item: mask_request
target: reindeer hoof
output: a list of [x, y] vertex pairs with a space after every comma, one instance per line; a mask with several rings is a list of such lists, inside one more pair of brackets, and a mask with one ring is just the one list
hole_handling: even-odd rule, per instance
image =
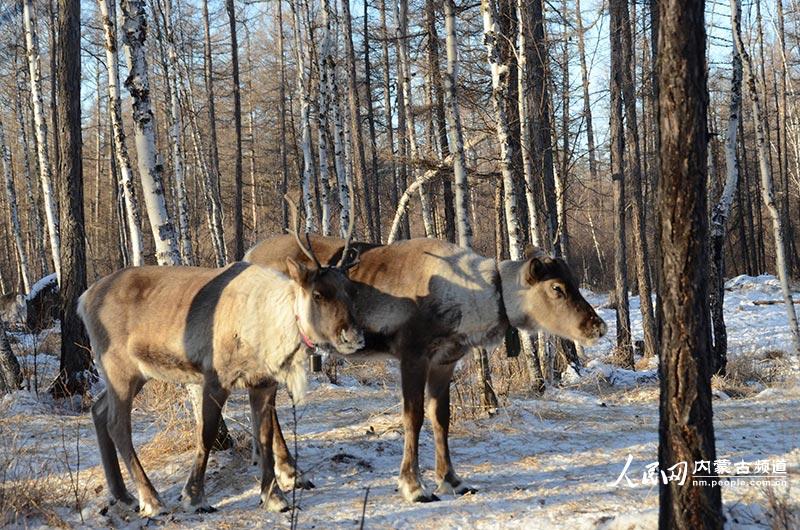
[[307, 490], [314, 489], [315, 485], [301, 473], [299, 474], [294, 471], [290, 473], [279, 471], [281, 470], [276, 470], [276, 476], [279, 487], [284, 491], [289, 491], [293, 489], [298, 489]]
[[437, 495], [432, 493], [431, 494], [421, 493], [412, 499], [412, 502], [417, 503], [426, 503], [439, 501], [441, 499]]
[[141, 503], [139, 512], [142, 517], [147, 517], [151, 518], [166, 514], [167, 512], [163, 505], [157, 501], [151, 501], [149, 502], [143, 502]]
[[283, 513], [289, 510], [290, 507], [285, 497], [282, 493], [273, 490], [270, 495], [262, 494], [260, 504], [262, 506], [268, 511], [276, 513]]
[[204, 506], [198, 507], [195, 511], [195, 513], [214, 513], [218, 511], [218, 509], [210, 505], [206, 506]]
[[435, 493], [441, 495], [449, 495], [460, 496], [470, 494], [474, 494], [478, 491], [476, 488], [469, 486], [462, 482], [459, 482], [456, 486], [446, 481], [442, 481], [438, 486]]

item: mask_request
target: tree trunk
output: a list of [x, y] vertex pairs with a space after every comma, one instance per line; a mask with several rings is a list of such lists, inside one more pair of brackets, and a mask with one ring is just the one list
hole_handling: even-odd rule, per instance
[[389, 172], [391, 176], [391, 184], [390, 193], [393, 209], [397, 209], [400, 195], [394, 136], [392, 107], [391, 98], [391, 83], [389, 53], [389, 43], [390, 39], [386, 19], [386, 0], [380, 0], [380, 14], [382, 54], [383, 94], [383, 100], [384, 118], [386, 134], [386, 143], [388, 148], [389, 164]]
[[327, 236], [331, 235], [331, 201], [329, 195], [330, 186], [328, 138], [330, 102], [329, 89], [331, 84], [328, 78], [329, 73], [328, 62], [333, 60], [333, 44], [331, 31], [330, 8], [328, 0], [323, 0], [322, 11], [323, 20], [322, 27], [323, 33], [319, 47], [318, 60], [319, 84], [318, 113], [318, 145], [321, 192], [321, 230], [323, 235]]
[[123, 31], [123, 43], [130, 74], [126, 80], [125, 85], [132, 97], [134, 128], [137, 150], [138, 166], [145, 197], [145, 202], [155, 244], [157, 262], [162, 265], [178, 265], [180, 260], [174, 228], [167, 212], [163, 188], [162, 175], [163, 167], [157, 160], [153, 114], [151, 107], [147, 64], [145, 56], [146, 22], [143, 0], [121, 0]]
[[652, 303], [652, 293], [649, 269], [649, 254], [644, 212], [644, 198], [642, 187], [641, 153], [637, 120], [634, 69], [632, 62], [634, 50], [627, 0], [613, 0], [611, 10], [613, 18], [618, 18], [618, 25], [611, 23], [612, 28], [616, 26], [621, 29], [622, 87], [626, 125], [625, 130], [627, 162], [626, 166], [629, 170], [629, 180], [631, 184], [632, 224], [634, 235], [635, 256], [644, 338], [644, 356], [649, 358], [655, 354], [657, 347], [654, 317]]
[[109, 111], [112, 125], [114, 154], [121, 176], [120, 186], [122, 187], [125, 202], [126, 222], [131, 249], [132, 265], [137, 266], [144, 265], [140, 212], [133, 177], [133, 172], [127, 147], [122, 115], [119, 76], [119, 67], [117, 47], [116, 8], [116, 0], [97, 0], [104, 30], [105, 42], [106, 64], [108, 72]]
[[[286, 103], [285, 88], [286, 84], [285, 73], [285, 60], [284, 39], [283, 16], [282, 8], [283, 0], [277, 0], [277, 22], [279, 64], [280, 76], [278, 109], [279, 115], [278, 119], [280, 126], [280, 141], [281, 177], [280, 193], [282, 198], [288, 191], [288, 172], [286, 122]], [[289, 222], [288, 215], [288, 206], [285, 201], [281, 201], [282, 215], [282, 228], [286, 230]]]
[[364, 33], [363, 31], [364, 45], [365, 81], [367, 116], [367, 122], [369, 127], [369, 131], [371, 162], [371, 172], [370, 187], [372, 204], [374, 229], [373, 231], [376, 235], [375, 243], [381, 243], [382, 239], [381, 207], [380, 202], [380, 177], [379, 173], [373, 99], [371, 72], [369, 29], [368, 4], [367, 0], [364, 0], [363, 4], [364, 14]]
[[86, 272], [85, 225], [84, 215], [81, 122], [81, 28], [79, 0], [59, 0], [58, 37], [58, 68], [56, 75], [59, 106], [59, 120], [60, 130], [55, 132], [60, 136], [60, 167], [61, 243], [61, 263], [63, 267], [59, 288], [61, 332], [61, 354], [59, 375], [52, 387], [53, 395], [60, 396], [86, 393], [96, 376], [83, 325], [77, 311], [77, 299], [87, 288]]
[[497, 12], [495, 0], [482, 0], [481, 7], [483, 17], [485, 41], [487, 47], [488, 59], [492, 75], [492, 90], [498, 141], [500, 145], [500, 160], [504, 191], [504, 205], [509, 244], [509, 252], [512, 260], [519, 260], [523, 258], [524, 233], [519, 218], [517, 196], [515, 192], [515, 169], [512, 158], [511, 136], [508, 118], [504, 100], [509, 80], [509, 65], [501, 63], [500, 48], [500, 41], [509, 37], [501, 34], [497, 19]]
[[[436, 26], [436, 2], [432, 0], [426, 0], [426, 31], [428, 35], [428, 70], [429, 84], [432, 89], [433, 116], [435, 125], [435, 140], [439, 143], [440, 159], [445, 159], [450, 155], [451, 149], [448, 143], [445, 106], [445, 95], [442, 81], [444, 77], [446, 83], [448, 74], [442, 76], [440, 70], [439, 38]], [[446, 178], [443, 182], [444, 230], [445, 239], [451, 242], [457, 242], [456, 214], [454, 207], [454, 197], [452, 184]], [[453, 31], [455, 31], [455, 16], [453, 12]], [[453, 40], [455, 46], [455, 34]], [[447, 4], [448, 0], [443, 3]]]
[[[726, 178], [724, 188], [711, 216], [710, 272], [711, 278], [710, 302], [713, 331], [713, 372], [724, 374], [726, 370], [727, 358], [727, 333], [724, 317], [724, 288], [725, 264], [723, 246], [726, 234], [726, 223], [738, 185], [739, 169], [736, 149], [739, 124], [741, 118], [742, 78], [743, 74], [741, 58], [735, 46], [732, 55], [733, 72], [732, 76], [727, 129], [725, 141]], [[740, 4], [735, 0], [731, 4], [731, 22], [734, 33], [740, 32], [740, 23], [741, 17]]]
[[202, 13], [204, 25], [204, 78], [206, 90], [209, 125], [209, 168], [211, 172], [210, 187], [207, 192], [212, 202], [212, 240], [214, 244], [217, 266], [221, 267], [226, 263], [227, 257], [226, 242], [225, 242], [220, 184], [221, 176], [217, 136], [213, 65], [208, 7], [208, 0], [202, 0]]
[[[348, 1], [342, 1], [342, 16], [344, 20], [344, 38], [347, 57], [348, 81], [348, 95], [350, 119], [350, 131], [352, 146], [354, 177], [354, 183], [360, 184], [364, 194], [364, 209], [366, 216], [366, 222], [371, 242], [379, 241], [380, 237], [375, 231], [375, 225], [373, 219], [373, 210], [370, 204], [370, 193], [367, 178], [366, 159], [357, 80], [355, 56], [352, 31], [352, 20]], [[350, 199], [355, 202], [357, 196]]]
[[[457, 244], [468, 249], [472, 246], [472, 229], [469, 219], [469, 194], [463, 136], [458, 98], [458, 51], [456, 37], [455, 0], [445, 0], [444, 4], [447, 62], [446, 72], [444, 78], [444, 97], [448, 111], [447, 116], [450, 127], [450, 145], [452, 145], [452, 156], [455, 187], [455, 209]], [[481, 384], [482, 400], [483, 406], [489, 410], [496, 409], [498, 405], [498, 400], [492, 386], [491, 373], [487, 350], [478, 347], [473, 353], [474, 359], [479, 368], [478, 374]], [[448, 146], [443, 141], [442, 146]]]
[[[707, 122], [706, 42], [704, 20], [704, 2], [691, 2], [684, 0], [665, 0], [660, 3], [658, 53], [660, 135], [659, 224], [662, 248], [659, 277], [663, 308], [659, 366], [660, 386], [659, 467], [664, 472], [684, 461], [688, 466], [685, 483], [659, 481], [660, 495], [659, 529], [722, 529], [723, 522], [720, 486], [693, 485], [694, 463], [716, 460], [710, 381], [711, 363], [709, 339], [708, 284], [708, 239], [706, 206]], [[704, 474], [714, 475], [713, 469]]]
[[586, 130], [589, 166], [589, 171], [592, 182], [596, 182], [598, 177], [592, 117], [590, 93], [589, 92], [589, 75], [586, 61], [585, 44], [585, 33], [582, 16], [580, 0], [576, 0], [575, 5], [576, 21], [578, 41], [578, 51], [580, 63], [584, 107], [583, 105], [584, 118]]
[[17, 257], [21, 279], [25, 293], [30, 292], [30, 278], [29, 276], [30, 268], [26, 251], [23, 241], [22, 232], [19, 217], [17, 201], [11, 156], [11, 152], [6, 142], [4, 127], [2, 121], [0, 121], [0, 154], [2, 161], [5, 183], [6, 196], [10, 215], [12, 236], [15, 244]]
[[[413, 107], [411, 93], [411, 67], [408, 55], [408, 0], [399, 0], [395, 5], [396, 32], [395, 36], [398, 50], [398, 75], [401, 86], [398, 92], [402, 92], [405, 120], [405, 136], [407, 140], [408, 156], [412, 165], [412, 170], [416, 180], [422, 177], [423, 172], [419, 167], [420, 160], [413, 113]], [[419, 185], [419, 191], [425, 237], [435, 237], [435, 232], [429, 194], [425, 186]]]
[[620, 18], [612, 15], [612, 23], [610, 28], [611, 50], [611, 98], [610, 121], [611, 149], [611, 167], [613, 187], [614, 213], [615, 271], [616, 318], [617, 326], [616, 362], [622, 367], [633, 368], [634, 363], [631, 339], [628, 292], [627, 266], [626, 261], [625, 212], [624, 143], [623, 134], [622, 53]]
[[[740, 32], [734, 32], [735, 45], [742, 60], [744, 75], [752, 105], [752, 114], [756, 132], [757, 153], [761, 178], [761, 189], [763, 201], [772, 220], [775, 246], [777, 274], [780, 280], [795, 351], [795, 355], [800, 356], [800, 331], [790, 289], [786, 256], [786, 247], [781, 216], [775, 200], [772, 172], [770, 165], [769, 152], [769, 146], [764, 129], [766, 117], [763, 113], [759, 96], [756, 87], [756, 81], [750, 57], [743, 44]], [[741, 0], [731, 0], [736, 3]]]
[[21, 368], [17, 359], [12, 349], [5, 330], [5, 323], [0, 319], [0, 396], [16, 391], [21, 387], [23, 380]]
[[[33, 105], [38, 162], [46, 216], [51, 253], [55, 270], [60, 283], [61, 267], [58, 205], [52, 185], [52, 178], [49, 151], [47, 123], [44, 113], [44, 108], [41, 84], [41, 62], [33, 0], [23, 0], [23, 16], [25, 29], [27, 57], [28, 62], [31, 98]], [[51, 64], [56, 59], [52, 53]]]
[[229, 20], [231, 39], [231, 58], [232, 80], [234, 130], [235, 148], [234, 173], [234, 260], [238, 261], [244, 258], [244, 239], [242, 165], [242, 128], [238, 40], [237, 36], [236, 19], [234, 0], [226, 0], [226, 8]]

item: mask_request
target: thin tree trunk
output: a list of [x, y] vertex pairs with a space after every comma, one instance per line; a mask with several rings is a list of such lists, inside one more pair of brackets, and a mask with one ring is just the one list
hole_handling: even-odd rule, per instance
[[245, 25], [246, 37], [246, 43], [247, 65], [249, 74], [247, 79], [248, 87], [248, 95], [247, 99], [248, 109], [248, 152], [250, 171], [251, 205], [251, 223], [253, 236], [252, 243], [259, 242], [259, 232], [260, 228], [258, 216], [258, 202], [259, 198], [258, 187], [258, 182], [256, 169], [255, 140], [255, 116], [253, 100], [255, 94], [253, 85], [254, 69], [251, 53], [252, 48], [251, 45], [249, 32]]
[[[282, 198], [288, 191], [288, 162], [287, 149], [286, 120], [286, 98], [285, 91], [286, 81], [284, 32], [283, 23], [283, 12], [282, 10], [283, 0], [276, 1], [277, 9], [277, 14], [276, 21], [278, 38], [279, 72], [280, 81], [279, 85], [278, 118], [280, 134], [280, 145], [279, 145], [281, 165], [281, 178], [279, 192]], [[281, 201], [282, 217], [282, 228], [287, 229], [289, 221], [288, 216], [288, 207], [285, 201]]]
[[500, 145], [500, 160], [504, 191], [504, 205], [509, 244], [509, 252], [512, 260], [519, 260], [523, 258], [524, 233], [519, 219], [517, 196], [514, 189], [515, 169], [512, 159], [511, 136], [504, 100], [509, 81], [509, 65], [501, 63], [500, 50], [500, 41], [508, 37], [501, 34], [497, 19], [497, 12], [495, 0], [482, 0], [481, 7], [483, 17], [485, 41], [487, 47], [488, 59], [492, 75], [492, 90], [498, 141]]
[[[420, 160], [414, 120], [411, 92], [411, 67], [408, 55], [408, 0], [399, 0], [395, 5], [396, 38], [398, 53], [398, 75], [401, 86], [398, 92], [402, 92], [404, 110], [405, 136], [407, 141], [408, 153], [412, 167], [412, 171], [416, 179], [420, 179], [423, 173], [419, 166]], [[435, 232], [429, 194], [424, 185], [419, 185], [419, 191], [423, 223], [426, 237], [435, 237]]]
[[231, 58], [232, 80], [234, 131], [235, 150], [234, 171], [234, 260], [238, 261], [244, 258], [244, 231], [243, 208], [242, 129], [239, 60], [238, 41], [236, 23], [236, 16], [234, 0], [226, 0], [226, 8], [229, 20], [231, 40]]
[[[433, 115], [435, 126], [435, 139], [439, 142], [440, 159], [446, 159], [450, 154], [451, 150], [448, 144], [447, 122], [445, 108], [445, 91], [442, 80], [447, 81], [447, 74], [443, 77], [440, 72], [440, 65], [439, 38], [436, 26], [436, 6], [438, 2], [431, 0], [426, 0], [426, 29], [428, 36], [428, 69], [429, 83], [433, 90]], [[451, 242], [457, 242], [457, 225], [454, 201], [453, 186], [449, 180], [443, 180], [444, 231], [445, 239]], [[445, 12], [445, 24], [447, 24], [447, 16]], [[453, 45], [456, 46], [454, 34], [453, 39]], [[449, 0], [445, 0], [445, 9]], [[456, 7], [451, 6], [454, 12]], [[456, 14], [452, 13], [453, 20]]]
[[131, 249], [132, 265], [137, 266], [144, 265], [143, 250], [143, 242], [141, 230], [141, 217], [133, 177], [133, 172], [127, 147], [122, 115], [119, 76], [119, 65], [117, 48], [116, 7], [116, 0], [97, 0], [104, 30], [105, 42], [106, 64], [108, 72], [109, 111], [112, 126], [114, 153], [121, 176], [120, 186], [122, 187], [125, 203], [126, 221]]
[[[747, 85], [752, 105], [752, 113], [756, 131], [757, 152], [761, 177], [761, 187], [762, 197], [773, 224], [773, 236], [775, 244], [776, 262], [776, 270], [780, 280], [795, 351], [795, 355], [800, 356], [800, 331], [789, 284], [785, 242], [781, 216], [775, 201], [773, 181], [769, 157], [769, 149], [764, 129], [766, 117], [763, 113], [759, 96], [756, 87], [756, 81], [750, 57], [743, 44], [740, 32], [734, 32], [734, 41], [743, 64], [744, 77]], [[731, 0], [736, 3], [741, 0]]]
[[2, 121], [0, 121], [0, 154], [2, 161], [5, 183], [6, 196], [10, 215], [12, 236], [15, 244], [21, 279], [25, 293], [30, 292], [30, 268], [27, 255], [23, 241], [22, 232], [19, 217], [16, 194], [11, 156], [11, 152], [6, 142], [4, 127]]
[[[726, 177], [724, 188], [711, 216], [711, 242], [710, 247], [711, 289], [709, 295], [713, 333], [713, 372], [725, 374], [727, 362], [727, 333], [724, 317], [724, 288], [725, 264], [723, 246], [726, 234], [726, 223], [738, 184], [739, 170], [736, 150], [739, 122], [741, 118], [742, 80], [743, 75], [741, 58], [735, 46], [732, 55], [733, 68], [725, 145]], [[740, 22], [741, 18], [740, 5], [736, 0], [731, 1], [731, 22], [734, 33], [740, 32]]]
[[[695, 469], [693, 463], [716, 460], [710, 381], [712, 361], [709, 348], [708, 273], [708, 238], [706, 205], [707, 135], [707, 118], [706, 45], [703, 2], [680, 0], [663, 0], [659, 6], [658, 66], [660, 131], [659, 226], [662, 249], [659, 278], [663, 309], [659, 365], [660, 387], [659, 468], [667, 473], [684, 463], [688, 464], [685, 482], [673, 481], [659, 482], [660, 498], [659, 529], [723, 529], [721, 492], [713, 477], [706, 478], [701, 485], [694, 483]], [[715, 475], [712, 469], [701, 473]]]
[[147, 211], [155, 244], [157, 262], [162, 265], [176, 265], [180, 263], [174, 228], [167, 211], [164, 195], [162, 177], [163, 166], [157, 161], [153, 113], [151, 107], [147, 64], [145, 56], [146, 22], [144, 4], [143, 0], [121, 0], [123, 28], [123, 44], [130, 74], [126, 80], [125, 85], [132, 97], [134, 128], [137, 149], [138, 167], [144, 192]]
[[5, 328], [5, 324], [0, 318], [0, 396], [11, 393], [17, 390], [21, 387], [23, 381], [22, 370], [8, 339]]
[[[23, 0], [23, 16], [25, 29], [27, 57], [29, 70], [30, 90], [33, 107], [38, 161], [51, 253], [55, 270], [60, 284], [61, 270], [59, 220], [58, 205], [53, 187], [49, 151], [47, 123], [44, 113], [44, 108], [41, 85], [41, 62], [33, 0]], [[52, 57], [51, 64], [56, 59]]]
[[365, 81], [367, 115], [367, 119], [369, 130], [371, 161], [371, 178], [370, 183], [372, 202], [374, 229], [374, 233], [377, 235], [375, 242], [379, 244], [382, 240], [382, 230], [380, 196], [380, 178], [379, 173], [373, 99], [371, 69], [369, 31], [368, 2], [364, 0], [363, 4], [364, 12], [364, 33], [363, 31], [364, 45]]
[[384, 119], [386, 131], [386, 141], [388, 149], [389, 161], [389, 167], [392, 185], [390, 191], [393, 209], [397, 210], [399, 199], [399, 190], [398, 171], [396, 163], [396, 152], [395, 147], [391, 97], [391, 83], [389, 53], [389, 43], [390, 39], [386, 19], [386, 0], [380, 0], [380, 14], [382, 54], [383, 61], [382, 65], [383, 73], [383, 97]]
[[221, 176], [216, 123], [216, 117], [213, 64], [211, 44], [209, 14], [208, 9], [208, 0], [202, 0], [202, 12], [204, 27], [204, 78], [206, 90], [209, 125], [209, 168], [211, 172], [211, 185], [208, 191], [211, 202], [213, 215], [211, 217], [212, 227], [212, 240], [214, 244], [217, 266], [223, 266], [227, 258], [226, 241], [225, 243], [221, 191]]
[[[648, 358], [655, 354], [657, 347], [652, 298], [651, 280], [649, 270], [649, 257], [644, 211], [644, 198], [642, 188], [641, 151], [640, 147], [636, 106], [634, 71], [632, 60], [634, 50], [630, 18], [628, 12], [627, 0], [613, 0], [611, 29], [618, 28], [622, 31], [620, 37], [622, 64], [622, 93], [625, 111], [625, 142], [627, 149], [626, 166], [629, 170], [631, 188], [632, 222], [639, 295], [644, 337], [644, 356]], [[612, 21], [617, 18], [617, 25]]]
[[59, 106], [59, 120], [60, 130], [56, 131], [60, 138], [60, 167], [61, 243], [61, 263], [63, 267], [59, 288], [61, 333], [61, 353], [59, 375], [51, 388], [55, 396], [85, 394], [96, 377], [85, 331], [77, 311], [77, 299], [87, 288], [86, 272], [85, 223], [84, 215], [81, 122], [81, 28], [79, 0], [59, 0], [58, 37], [58, 68], [56, 78]]
[[615, 357], [618, 364], [627, 368], [632, 368], [634, 364], [630, 325], [626, 255], [625, 214], [624, 141], [623, 137], [622, 52], [620, 18], [613, 15], [610, 29], [611, 49], [611, 107], [610, 114], [611, 154], [611, 167], [613, 187], [614, 213], [615, 269], [615, 283], [617, 338]]
[[528, 64], [528, 49], [531, 36], [530, 20], [529, 19], [530, 11], [527, 0], [517, 0], [518, 38], [518, 91], [518, 109], [520, 120], [520, 138], [523, 173], [524, 177], [530, 241], [536, 247], [540, 246], [539, 223], [539, 216], [534, 190], [538, 187], [535, 183], [531, 134], [531, 123], [529, 97], [527, 87], [531, 80]]
[[319, 47], [318, 60], [319, 84], [318, 113], [318, 148], [320, 172], [319, 171], [322, 198], [321, 203], [321, 230], [324, 236], [331, 235], [331, 200], [329, 193], [331, 180], [329, 173], [330, 162], [329, 158], [328, 139], [330, 103], [330, 96], [329, 91], [331, 83], [328, 65], [329, 61], [334, 61], [333, 55], [332, 24], [330, 17], [330, 6], [328, 0], [323, 0], [322, 7], [322, 14], [323, 18], [322, 29], [323, 33]]
[[[344, 20], [344, 38], [347, 57], [348, 81], [348, 95], [350, 118], [350, 131], [352, 144], [354, 173], [355, 183], [360, 184], [364, 192], [364, 211], [366, 215], [366, 221], [371, 241], [376, 242], [381, 238], [375, 231], [375, 225], [373, 219], [373, 210], [370, 204], [370, 192], [367, 179], [366, 159], [357, 80], [355, 56], [352, 31], [352, 20], [348, 1], [342, 1], [342, 16]], [[353, 202], [358, 198], [352, 197]]]
[[583, 95], [584, 111], [584, 118], [586, 129], [587, 142], [589, 165], [589, 171], [592, 182], [596, 182], [598, 177], [594, 135], [591, 106], [589, 76], [586, 60], [585, 45], [585, 33], [582, 16], [580, 0], [575, 0], [575, 5], [576, 21], [578, 41], [578, 51], [580, 63]]

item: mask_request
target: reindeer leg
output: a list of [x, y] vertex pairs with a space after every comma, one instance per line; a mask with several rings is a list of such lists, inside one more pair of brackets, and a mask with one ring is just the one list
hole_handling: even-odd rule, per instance
[[398, 483], [398, 487], [404, 498], [410, 502], [429, 502], [439, 500], [437, 496], [426, 492], [420, 480], [418, 459], [419, 435], [424, 418], [424, 388], [428, 363], [427, 359], [411, 359], [404, 356], [401, 360], [401, 372], [403, 399], [404, 453]]
[[449, 433], [450, 411], [450, 385], [455, 364], [454, 362], [447, 364], [430, 364], [427, 379], [428, 398], [427, 409], [428, 415], [433, 427], [436, 452], [436, 466], [437, 494], [454, 494], [461, 495], [478, 491], [466, 485], [456, 473], [451, 462], [448, 439]]
[[112, 505], [119, 501], [131, 507], [136, 506], [136, 500], [126, 489], [121, 473], [115, 445], [109, 434], [108, 417], [108, 401], [107, 392], [103, 390], [92, 406], [92, 414], [105, 475], [107, 482]]
[[289, 505], [279, 485], [274, 472], [275, 464], [273, 452], [273, 443], [274, 431], [271, 415], [274, 410], [274, 403], [277, 384], [267, 386], [249, 388], [249, 395], [252, 415], [256, 420], [254, 424], [254, 433], [258, 442], [261, 459], [262, 478], [261, 483], [261, 502], [268, 511], [279, 512], [288, 511]]
[[131, 377], [121, 367], [125, 365], [118, 364], [113, 371], [104, 370], [107, 381], [106, 399], [108, 400], [108, 407], [106, 413], [109, 419], [108, 424], [108, 433], [116, 446], [136, 486], [139, 501], [140, 515], [147, 517], [155, 516], [164, 512], [163, 504], [160, 499], [157, 492], [147, 476], [133, 447], [131, 427], [131, 408], [133, 399], [146, 381], [139, 376]]
[[202, 415], [198, 417], [199, 423], [196, 430], [197, 436], [197, 447], [194, 465], [181, 494], [182, 503], [185, 509], [203, 513], [208, 513], [216, 511], [206, 500], [204, 489], [204, 480], [209, 454], [216, 439], [222, 414], [222, 409], [230, 391], [219, 386], [219, 382], [207, 377], [203, 385], [202, 400]]
[[[272, 409], [269, 418], [273, 425], [273, 439], [272, 444], [275, 463], [275, 473], [278, 483], [283, 490], [289, 490], [294, 488], [305, 489], [312, 489], [316, 486], [296, 469], [296, 464], [283, 435], [275, 407], [275, 399], [273, 394]], [[258, 435], [261, 419], [251, 404], [251, 420], [253, 441], [251, 457], [253, 465], [258, 465], [261, 461], [261, 453], [259, 448]], [[252, 387], [249, 392], [255, 391]]]

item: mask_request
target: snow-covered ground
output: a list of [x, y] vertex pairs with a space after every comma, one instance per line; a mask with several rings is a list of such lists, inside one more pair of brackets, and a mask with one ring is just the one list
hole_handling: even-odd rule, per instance
[[[477, 489], [479, 493], [428, 504], [407, 505], [395, 490], [395, 479], [403, 450], [396, 368], [346, 370], [339, 385], [331, 385], [319, 377], [312, 382], [305, 406], [298, 407], [296, 428], [300, 465], [318, 487], [297, 493], [295, 518], [299, 528], [358, 528], [364, 511], [365, 528], [656, 528], [659, 486], [643, 482], [647, 464], [657, 461], [658, 387], [654, 363], [636, 372], [617, 369], [604, 362], [613, 342], [613, 310], [601, 309], [612, 335], [587, 353], [589, 361], [580, 376], [568, 376], [563, 387], [551, 389], [535, 400], [519, 387], [493, 417], [473, 415], [454, 397], [454, 423], [451, 429], [451, 453], [458, 473]], [[248, 528], [290, 527], [290, 514], [269, 514], [258, 507], [258, 469], [249, 462], [247, 399], [242, 393], [233, 395], [225, 415], [237, 441], [235, 450], [213, 454], [206, 479], [209, 501], [220, 510], [212, 514], [185, 513], [176, 501], [191, 464], [193, 441], [185, 407], [146, 389], [134, 413], [134, 441], [148, 474], [173, 512], [149, 521], [115, 506], [106, 511], [106, 491], [90, 416], [27, 390], [0, 399], [0, 505], [4, 510], [0, 524], [33, 528], [54, 525], [83, 527]], [[754, 305], [752, 301], [781, 299], [776, 280], [770, 277], [740, 277], [728, 281], [725, 308], [732, 362], [749, 363], [753, 381], [740, 381], [748, 390], [743, 398], [731, 398], [723, 382], [716, 382], [714, 408], [718, 459], [751, 463], [768, 461], [772, 467], [785, 462], [786, 475], [770, 475], [771, 485], [742, 483], [722, 487], [728, 528], [773, 528], [775, 514], [786, 508], [800, 518], [800, 389], [798, 367], [785, 355], [792, 347], [783, 305]], [[421, 467], [428, 486], [433, 482], [433, 440], [427, 424], [421, 435]], [[34, 356], [41, 381], [57, 367], [56, 359], [44, 352]], [[24, 335], [13, 336], [20, 354], [48, 344]], [[291, 446], [293, 425], [291, 407], [284, 398], [279, 411]], [[637, 297], [631, 298], [634, 336], [642, 336]], [[20, 356], [27, 373], [32, 371], [34, 355]], [[589, 295], [592, 304], [603, 305], [606, 296]], [[614, 485], [630, 458], [627, 476]]]

